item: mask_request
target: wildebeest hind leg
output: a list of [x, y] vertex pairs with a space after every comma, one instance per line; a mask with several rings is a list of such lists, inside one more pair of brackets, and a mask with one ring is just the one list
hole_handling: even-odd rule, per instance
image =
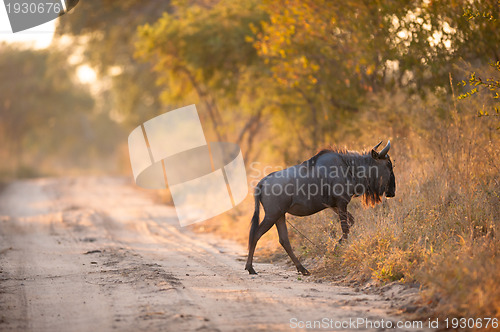
[[259, 225], [252, 243], [249, 246], [249, 252], [246, 265], [245, 266], [245, 270], [249, 271], [250, 274], [257, 274], [253, 267], [253, 257], [256, 246], [257, 243], [261, 236], [265, 234], [275, 223], [276, 219], [274, 218], [270, 218], [266, 215], [263, 220]]
[[310, 275], [310, 272], [302, 265], [298, 259], [294, 254], [289, 240], [285, 218], [284, 216], [276, 222], [276, 226], [278, 231], [279, 237], [279, 241], [295, 265], [298, 271], [299, 272], [304, 275]]

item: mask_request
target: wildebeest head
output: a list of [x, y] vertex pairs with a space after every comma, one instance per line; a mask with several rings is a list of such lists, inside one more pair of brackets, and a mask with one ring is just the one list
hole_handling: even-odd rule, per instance
[[385, 194], [387, 198], [388, 197], [394, 197], [396, 188], [395, 177], [394, 175], [392, 162], [388, 153], [391, 146], [389, 140], [387, 144], [379, 153], [376, 150], [382, 142], [376, 145], [371, 151], [371, 157], [373, 158], [373, 162], [376, 164], [377, 168], [376, 180], [372, 189], [374, 192], [373, 194], [379, 198]]

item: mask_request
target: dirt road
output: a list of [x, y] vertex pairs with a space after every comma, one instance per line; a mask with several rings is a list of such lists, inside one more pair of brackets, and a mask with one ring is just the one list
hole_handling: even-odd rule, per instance
[[348, 288], [314, 282], [306, 277], [299, 280], [296, 272], [291, 267], [255, 263], [259, 276], [250, 276], [244, 269], [245, 248], [207, 235], [195, 234], [177, 224], [174, 209], [156, 203], [147, 192], [136, 190], [126, 179], [103, 177], [86, 178], [41, 179], [15, 182], [6, 187], [0, 197], [0, 331], [30, 330], [35, 331], [223, 331], [288, 330], [292, 327], [301, 327], [309, 321], [326, 319], [336, 321], [364, 318], [373, 322], [390, 320], [395, 323], [403, 318], [392, 314], [391, 302], [377, 296], [364, 294]]

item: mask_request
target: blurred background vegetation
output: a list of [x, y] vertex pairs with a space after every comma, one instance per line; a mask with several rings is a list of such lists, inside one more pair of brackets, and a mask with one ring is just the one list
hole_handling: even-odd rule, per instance
[[[292, 231], [294, 245], [304, 259], [311, 258], [318, 273], [341, 275], [348, 280], [417, 281], [424, 286], [428, 302], [440, 313], [500, 315], [500, 243], [498, 238], [500, 207], [499, 133], [500, 51], [500, 5], [497, 0], [393, 1], [263, 0], [81, 1], [75, 9], [57, 20], [55, 36], [49, 49], [33, 49], [13, 44], [0, 43], [0, 178], [5, 180], [20, 177], [77, 174], [131, 174], [126, 143], [128, 133], [145, 120], [184, 105], [196, 104], [209, 141], [232, 141], [241, 145], [246, 164], [287, 166], [305, 160], [322, 148], [331, 145], [357, 150], [367, 149], [382, 140], [391, 139], [398, 188], [396, 199], [370, 210], [354, 202], [352, 211], [359, 221], [348, 244], [335, 253], [326, 235], [330, 227], [338, 227], [335, 216], [325, 213], [295, 223], [320, 246], [313, 246]], [[200, 225], [245, 242], [252, 197], [230, 215]], [[97, 76], [85, 81], [77, 70], [83, 67]], [[249, 181], [264, 175], [249, 170]], [[277, 243], [274, 234], [266, 235], [269, 243]], [[260, 250], [268, 250], [265, 238]]]

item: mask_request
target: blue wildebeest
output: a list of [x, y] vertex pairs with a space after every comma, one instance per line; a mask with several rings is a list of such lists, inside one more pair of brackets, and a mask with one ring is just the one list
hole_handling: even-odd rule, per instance
[[[339, 216], [343, 233], [339, 243], [348, 237], [349, 229], [354, 222], [354, 218], [347, 210], [347, 205], [353, 197], [364, 196], [364, 202], [370, 206], [380, 202], [384, 194], [388, 197], [394, 197], [396, 186], [391, 159], [388, 154], [390, 147], [390, 140], [379, 154], [376, 150], [382, 142], [366, 153], [359, 153], [342, 150], [322, 150], [310, 159], [300, 164], [270, 174], [263, 178], [256, 186], [254, 195], [255, 201], [255, 210], [251, 223], [249, 238], [249, 253], [245, 268], [251, 274], [256, 274], [252, 265], [253, 257], [257, 242], [274, 224], [277, 228], [280, 242], [295, 265], [298, 271], [304, 275], [310, 275], [309, 271], [302, 265], [294, 254], [289, 241], [285, 217], [285, 212], [297, 216], [309, 216], [327, 208], [332, 208]], [[259, 225], [259, 213], [261, 203], [266, 214], [263, 220]]]

